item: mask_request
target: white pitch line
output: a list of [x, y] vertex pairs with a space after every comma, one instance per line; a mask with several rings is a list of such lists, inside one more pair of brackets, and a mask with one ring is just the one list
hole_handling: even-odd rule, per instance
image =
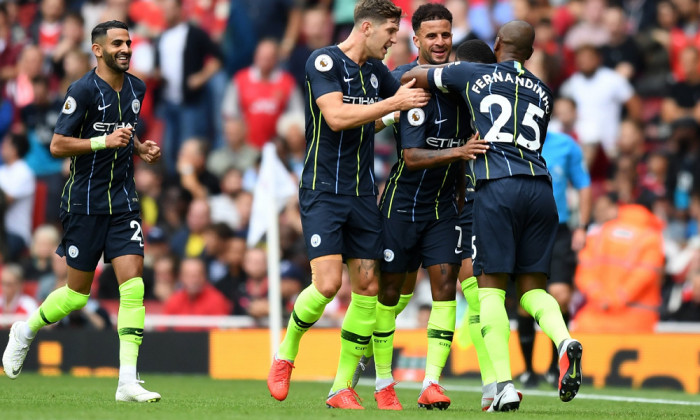
[[[700, 406], [700, 401], [689, 401], [662, 399], [617, 396], [611, 395], [589, 394], [583, 394], [576, 395], [576, 399], [598, 400], [622, 402], [644, 403], [672, 405], [695, 406]], [[553, 391], [531, 390], [521, 390], [524, 397], [530, 396], [547, 397], [558, 397], [558, 393]], [[476, 386], [447, 385], [450, 391], [457, 391], [477, 393], [481, 393], [483, 388]], [[418, 383], [402, 382], [398, 384], [397, 388], [416, 389], [421, 389], [422, 385]], [[374, 386], [374, 381], [367, 379], [361, 379], [359, 385]]]

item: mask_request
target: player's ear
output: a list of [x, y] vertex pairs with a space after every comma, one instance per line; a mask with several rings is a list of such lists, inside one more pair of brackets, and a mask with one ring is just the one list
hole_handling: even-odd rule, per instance
[[419, 45], [419, 41], [417, 36], [415, 34], [412, 38], [414, 46], [417, 48], [421, 47]]
[[499, 49], [501, 48], [501, 38], [497, 36], [494, 42], [494, 46], [493, 49], [494, 53]]
[[361, 28], [361, 32], [367, 37], [369, 37], [371, 33], [372, 29], [373, 26], [371, 21], [369, 20], [364, 20], [361, 25], [360, 28]]
[[98, 58], [102, 57], [102, 47], [100, 44], [94, 43], [93, 43], [91, 48], [94, 55]]

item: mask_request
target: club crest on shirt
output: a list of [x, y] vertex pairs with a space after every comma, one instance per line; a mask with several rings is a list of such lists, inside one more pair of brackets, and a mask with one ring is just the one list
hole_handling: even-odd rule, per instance
[[134, 99], [131, 104], [132, 110], [135, 114], [138, 114], [140, 110], [140, 106], [141, 106], [140, 102], [138, 99]]
[[73, 113], [77, 107], [77, 104], [75, 100], [72, 96], [68, 96], [62, 108], [62, 113], [69, 115]]
[[408, 111], [408, 122], [413, 126], [419, 126], [423, 124], [425, 120], [425, 114], [423, 110], [419, 108], [414, 108]]
[[315, 60], [315, 67], [318, 71], [322, 72], [326, 72], [332, 69], [333, 65], [333, 62], [329, 55], [325, 54], [320, 54]]
[[370, 78], [370, 82], [373, 88], [376, 89], [378, 88], [379, 83], [377, 78], [375, 74], [373, 73], [372, 73]]

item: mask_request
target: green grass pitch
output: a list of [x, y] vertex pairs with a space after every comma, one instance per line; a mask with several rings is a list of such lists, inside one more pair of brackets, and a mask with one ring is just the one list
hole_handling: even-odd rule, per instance
[[377, 418], [424, 419], [428, 418], [455, 419], [485, 418], [491, 416], [512, 416], [525, 419], [663, 419], [700, 418], [700, 396], [671, 391], [630, 390], [626, 389], [586, 389], [571, 403], [561, 403], [554, 392], [543, 387], [535, 391], [524, 390], [524, 399], [517, 413], [482, 413], [479, 408], [480, 397], [478, 381], [472, 380], [451, 380], [444, 383], [453, 403], [447, 411], [427, 412], [416, 405], [419, 383], [402, 383], [397, 386], [398, 395], [404, 406], [404, 412], [379, 412], [374, 401], [371, 379], [363, 380], [357, 390], [367, 410], [362, 412], [325, 409], [324, 399], [329, 389], [329, 383], [307, 382], [293, 382], [289, 397], [285, 402], [277, 402], [269, 395], [264, 381], [231, 381], [213, 380], [204, 376], [164, 375], [145, 375], [146, 388], [163, 394], [161, 402], [153, 404], [115, 403], [114, 398], [116, 378], [78, 378], [70, 376], [46, 377], [26, 372], [15, 381], [0, 376], [0, 418], [9, 420], [72, 419], [120, 419], [176, 420], [189, 419], [202, 420], [247, 418], [252, 419], [304, 419]]

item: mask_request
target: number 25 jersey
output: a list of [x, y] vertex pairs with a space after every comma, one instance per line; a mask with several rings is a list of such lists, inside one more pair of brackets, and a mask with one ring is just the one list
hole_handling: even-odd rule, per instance
[[428, 73], [428, 81], [431, 87], [445, 92], [449, 91], [461, 94], [470, 109], [473, 125], [483, 139], [491, 143], [487, 154], [479, 155], [476, 160], [471, 162], [476, 181], [495, 179], [519, 175], [540, 176], [549, 176], [545, 161], [541, 154], [553, 103], [553, 96], [549, 88], [539, 79], [514, 60], [493, 64], [482, 64], [462, 62], [453, 63], [443, 68], [430, 69]]

